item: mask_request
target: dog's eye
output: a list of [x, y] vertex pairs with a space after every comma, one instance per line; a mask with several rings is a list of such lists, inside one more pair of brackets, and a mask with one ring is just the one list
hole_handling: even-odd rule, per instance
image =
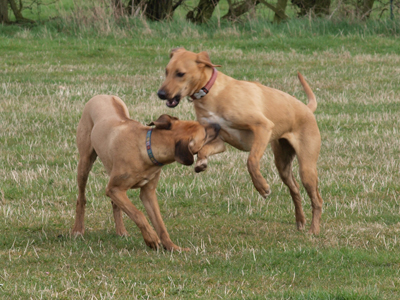
[[182, 77], [186, 74], [185, 73], [179, 72], [175, 75], [177, 75], [177, 77]]

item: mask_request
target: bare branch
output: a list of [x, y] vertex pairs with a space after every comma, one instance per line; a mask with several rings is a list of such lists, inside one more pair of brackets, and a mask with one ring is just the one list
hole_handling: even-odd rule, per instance
[[285, 13], [280, 10], [279, 10], [272, 5], [267, 2], [264, 0], [257, 0], [259, 1], [277, 14], [281, 19], [289, 19], [289, 18]]

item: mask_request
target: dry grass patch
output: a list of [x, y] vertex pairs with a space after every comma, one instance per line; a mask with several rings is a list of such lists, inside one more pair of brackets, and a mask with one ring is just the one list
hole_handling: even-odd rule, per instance
[[[310, 44], [296, 44], [284, 34], [271, 34], [267, 40], [256, 39], [235, 28], [215, 32], [209, 46], [194, 44], [191, 36], [204, 37], [204, 31], [188, 26], [182, 36], [167, 25], [157, 31], [149, 24], [152, 33], [128, 40], [120, 38], [92, 39], [58, 37], [52, 33], [53, 39], [33, 38], [24, 32], [3, 44], [13, 44], [17, 50], [8, 50], [0, 64], [0, 141], [2, 145], [0, 160], [0, 265], [0, 290], [4, 299], [29, 298], [92, 299], [196, 298], [325, 299], [397, 299], [399, 295], [399, 217], [400, 147], [398, 135], [399, 121], [399, 57], [394, 54], [366, 53], [360, 50], [354, 37], [339, 39], [336, 49], [304, 50]], [[125, 101], [132, 118], [145, 124], [166, 113], [185, 119], [195, 119], [193, 104], [184, 100], [173, 111], [157, 98], [156, 91], [163, 80], [169, 49], [179, 46], [195, 51], [209, 50], [213, 63], [224, 65], [221, 71], [236, 78], [257, 81], [294, 95], [303, 102], [306, 98], [296, 75], [299, 70], [307, 79], [317, 96], [318, 106], [316, 116], [322, 136], [322, 147], [318, 165], [320, 192], [325, 202], [320, 237], [296, 231], [293, 205], [287, 189], [280, 179], [273, 162], [272, 152], [267, 150], [261, 162], [262, 171], [272, 188], [272, 196], [264, 201], [255, 191], [246, 168], [247, 154], [229, 147], [225, 153], [212, 157], [205, 173], [195, 174], [192, 168], [174, 164], [164, 168], [157, 191], [162, 214], [172, 238], [178, 244], [192, 249], [189, 253], [154, 252], [147, 249], [136, 226], [125, 217], [129, 238], [115, 237], [110, 202], [103, 192], [108, 179], [100, 162], [95, 163], [87, 188], [86, 234], [78, 239], [70, 236], [77, 193], [76, 178], [77, 153], [74, 133], [84, 105], [95, 94], [115, 94]], [[311, 205], [308, 197], [302, 188], [303, 205], [309, 225], [311, 219]], [[144, 209], [135, 190], [128, 195], [140, 210]], [[288, 44], [284, 51], [277, 49], [277, 38]], [[27, 39], [33, 51], [20, 48]], [[293, 171], [299, 182], [297, 161]]]

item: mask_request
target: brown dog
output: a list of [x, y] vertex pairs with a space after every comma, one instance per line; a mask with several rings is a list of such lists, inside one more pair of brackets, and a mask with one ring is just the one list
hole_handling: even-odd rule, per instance
[[236, 80], [216, 70], [214, 65], [206, 52], [194, 53], [178, 47], [170, 52], [170, 61], [166, 68], [166, 78], [158, 92], [158, 97], [166, 101], [167, 107], [174, 107], [178, 105], [181, 98], [188, 96], [192, 98], [198, 121], [203, 124], [211, 123], [218, 123], [221, 127], [220, 137], [207, 145], [199, 152], [195, 170], [199, 172], [206, 168], [208, 156], [225, 151], [224, 141], [241, 150], [250, 152], [247, 163], [248, 170], [251, 176], [254, 186], [263, 197], [267, 197], [270, 193], [270, 188], [260, 172], [260, 160], [268, 144], [271, 143], [276, 165], [282, 180], [289, 188], [295, 207], [296, 222], [299, 230], [304, 229], [306, 221], [302, 207], [299, 186], [292, 173], [292, 161], [296, 154], [299, 163], [301, 179], [311, 200], [313, 216], [310, 233], [318, 234], [320, 230], [320, 221], [323, 201], [318, 191], [317, 162], [320, 150], [321, 138], [314, 114], [317, 104], [314, 94], [302, 76], [298, 74], [301, 83], [308, 97], [308, 105], [281, 91], [253, 82]]
[[[78, 174], [77, 178], [79, 190], [76, 208], [76, 216], [73, 234], [84, 234], [84, 217], [86, 200], [85, 189], [89, 173], [98, 155], [110, 177], [105, 193], [111, 198], [117, 235], [128, 235], [123, 222], [121, 211], [125, 212], [137, 225], [141, 231], [146, 244], [153, 249], [158, 249], [160, 242], [168, 250], [184, 250], [174, 244], [171, 240], [162, 219], [156, 195], [156, 188], [160, 175], [162, 165], [171, 163], [175, 161], [185, 165], [191, 165], [194, 161], [193, 155], [199, 151], [203, 146], [214, 139], [218, 134], [219, 126], [214, 124], [203, 126], [195, 121], [182, 121], [167, 115], [163, 115], [148, 125], [156, 125], [153, 129], [129, 118], [128, 109], [122, 100], [117, 97], [108, 95], [99, 95], [94, 97], [85, 105], [82, 116], [77, 129], [77, 144], [80, 157], [78, 165]], [[152, 229], [143, 213], [138, 210], [130, 201], [126, 195], [127, 189], [140, 188], [140, 198], [143, 203], [156, 232]]]

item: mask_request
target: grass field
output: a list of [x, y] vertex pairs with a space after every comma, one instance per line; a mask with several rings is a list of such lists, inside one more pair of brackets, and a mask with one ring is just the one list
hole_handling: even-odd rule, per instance
[[[172, 23], [154, 24], [137, 19], [128, 21], [125, 26], [102, 23], [87, 28], [80, 24], [50, 23], [29, 29], [14, 27], [0, 27], [0, 255], [0, 299], [7, 299], [261, 299], [400, 299], [400, 53], [399, 24], [390, 22], [357, 24], [302, 20], [276, 26], [254, 21], [243, 25], [218, 24], [196, 27], [178, 19]], [[130, 237], [122, 238], [115, 235], [110, 202], [105, 195], [106, 175], [100, 161], [96, 163], [89, 179], [85, 236], [76, 238], [71, 236], [77, 192], [76, 181], [77, 150], [75, 144], [75, 130], [84, 105], [93, 95], [104, 93], [117, 95], [125, 101], [133, 118], [143, 123], [155, 120], [161, 113], [168, 113], [183, 119], [194, 119], [194, 110], [191, 103], [184, 101], [175, 109], [169, 109], [155, 94], [162, 80], [170, 49], [181, 45], [192, 51], [208, 51], [214, 63], [223, 65], [221, 71], [237, 79], [254, 80], [289, 93], [304, 101], [306, 97], [296, 76], [297, 71], [302, 72], [315, 92], [319, 106], [316, 115], [322, 137], [322, 147], [318, 166], [320, 193], [325, 202], [320, 236], [312, 236], [296, 230], [293, 205], [287, 188], [281, 183], [273, 162], [272, 153], [269, 148], [262, 159], [262, 172], [272, 187], [272, 195], [264, 201], [254, 189], [246, 169], [247, 154], [230, 147], [226, 153], [211, 157], [206, 173], [195, 174], [192, 168], [175, 164], [164, 167], [158, 189], [158, 197], [163, 217], [172, 239], [178, 245], [192, 248], [188, 253], [153, 251], [146, 247], [139, 230], [131, 220], [124, 218]], [[303, 204], [309, 226], [311, 218], [310, 200], [302, 188]], [[138, 209], [144, 211], [136, 189], [128, 194]]]

